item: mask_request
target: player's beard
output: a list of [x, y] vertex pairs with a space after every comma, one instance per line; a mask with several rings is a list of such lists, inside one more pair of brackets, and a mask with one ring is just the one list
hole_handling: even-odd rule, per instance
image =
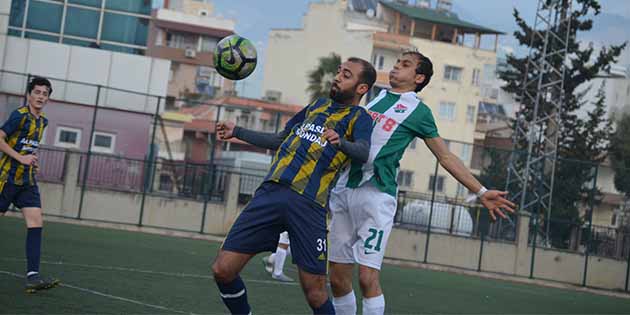
[[334, 101], [341, 104], [352, 105], [350, 104], [354, 98], [354, 91], [356, 88], [356, 86], [351, 89], [343, 91], [338, 86], [333, 83], [330, 90], [329, 97]]

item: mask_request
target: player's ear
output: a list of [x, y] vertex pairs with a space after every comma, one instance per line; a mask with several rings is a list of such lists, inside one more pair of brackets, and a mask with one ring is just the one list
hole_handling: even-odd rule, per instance
[[416, 85], [422, 84], [425, 81], [426, 77], [424, 74], [416, 74], [415, 77], [415, 81]]
[[362, 83], [357, 85], [356, 90], [355, 92], [360, 95], [363, 95], [367, 93], [369, 89], [369, 88], [368, 84], [364, 83]]

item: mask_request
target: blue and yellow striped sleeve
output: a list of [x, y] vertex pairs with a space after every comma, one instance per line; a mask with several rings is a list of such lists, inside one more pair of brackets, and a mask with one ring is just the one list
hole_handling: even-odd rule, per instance
[[21, 122], [23, 118], [23, 114], [16, 110], [11, 113], [11, 114], [9, 118], [0, 128], [6, 135], [7, 138], [19, 130], [20, 122]]

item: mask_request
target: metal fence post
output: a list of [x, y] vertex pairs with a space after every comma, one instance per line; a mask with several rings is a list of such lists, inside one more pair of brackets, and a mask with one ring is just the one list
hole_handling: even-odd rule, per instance
[[83, 206], [87, 180], [89, 171], [92, 151], [91, 149], [93, 142], [94, 133], [97, 116], [98, 106], [100, 101], [101, 85], [97, 85], [97, 89], [96, 98], [93, 115], [90, 134], [89, 138], [87, 154], [84, 168], [83, 173], [82, 181], [80, 198], [79, 207], [77, 215], [77, 219], [81, 220], [81, 217]]
[[215, 155], [217, 139], [216, 132], [220, 117], [220, 114], [222, 107], [218, 106], [214, 125], [215, 129], [211, 137], [211, 149], [209, 162], [208, 167], [208, 173], [210, 181], [206, 190], [205, 195], [203, 209], [201, 224], [199, 233], [203, 233], [204, 230], [208, 203], [214, 188], [215, 176], [216, 168], [214, 164]]
[[590, 249], [592, 245], [592, 219], [594, 208], [594, 197], [597, 187], [598, 166], [595, 166], [593, 182], [593, 186], [590, 192], [589, 201], [589, 222], [587, 236], [588, 237], [585, 252], [585, 257], [583, 275], [582, 286], [586, 286], [587, 278], [587, 274], [589, 255]]
[[629, 250], [627, 261], [626, 279], [625, 280], [625, 288], [624, 288], [627, 293], [628, 291], [630, 275], [630, 252]]
[[277, 114], [276, 112], [275, 129], [275, 133], [278, 133], [280, 129], [281, 115], [281, 114], [279, 111]]
[[424, 259], [423, 262], [427, 264], [428, 258], [429, 244], [430, 240], [431, 228], [431, 224], [433, 213], [434, 204], [436, 191], [437, 189], [438, 176], [439, 160], [436, 159], [436, 161], [434, 173], [434, 179], [431, 200], [429, 218], [426, 240], [425, 245]]
[[532, 251], [530, 263], [530, 270], [529, 279], [533, 279], [535, 260], [535, 253], [537, 245], [537, 238], [539, 222], [538, 210], [538, 206], [536, 206], [536, 211], [534, 217], [533, 215], [534, 223], [534, 233], [532, 243]]
[[[159, 113], [161, 102], [161, 96], [158, 96], [153, 122], [151, 142], [150, 146], [149, 155], [148, 159], [145, 158], [145, 169], [149, 169], [148, 172], [145, 172], [145, 177], [142, 184], [142, 194], [138, 225], [139, 226], [143, 226], [143, 217], [145, 205], [147, 189], [149, 185], [153, 186], [152, 185], [154, 178], [154, 162], [157, 158], [159, 152], [155, 152], [155, 143], [156, 131], [159, 117]], [[148, 161], [149, 167], [147, 168], [147, 159]], [[164, 141], [168, 141], [165, 138]]]
[[483, 253], [485, 236], [485, 229], [481, 229], [480, 232], [480, 250], [479, 255], [478, 266], [477, 271], [480, 272], [481, 270]]

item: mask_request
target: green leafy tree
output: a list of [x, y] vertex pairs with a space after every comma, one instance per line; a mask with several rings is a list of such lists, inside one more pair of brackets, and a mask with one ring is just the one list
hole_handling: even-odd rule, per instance
[[610, 160], [615, 173], [614, 180], [615, 188], [624, 194], [625, 200], [622, 210], [624, 215], [621, 216], [622, 221], [620, 225], [626, 229], [626, 231], [630, 230], [630, 156], [630, 126], [630, 113], [625, 113], [617, 123], [617, 127], [612, 139], [612, 147], [610, 153]]
[[312, 101], [321, 97], [328, 97], [333, 79], [341, 63], [341, 57], [334, 53], [328, 56], [319, 58], [319, 62], [317, 68], [308, 73], [308, 80], [309, 84], [307, 90]]
[[[559, 127], [558, 159], [554, 181], [551, 218], [559, 223], [551, 226], [554, 246], [566, 245], [568, 240], [567, 233], [560, 226], [568, 228], [570, 224], [578, 225], [580, 221], [579, 212], [579, 205], [588, 189], [586, 185], [593, 177], [592, 166], [587, 163], [598, 163], [604, 159], [609, 145], [609, 124], [605, 118], [603, 110], [595, 109], [586, 117], [579, 117], [578, 112], [587, 104], [582, 99], [588, 90], [578, 93], [577, 88], [604, 72], [608, 71], [626, 45], [625, 43], [601, 48], [597, 53], [591, 45], [579, 47], [578, 33], [590, 31], [594, 25], [591, 17], [600, 13], [601, 7], [597, 0], [574, 0], [573, 5], [574, 10], [570, 13], [571, 25], [569, 32], [566, 70], [564, 80], [564, 104], [560, 115], [562, 123]], [[506, 82], [503, 90], [516, 95], [521, 95], [523, 91], [523, 79], [527, 73], [530, 78], [538, 75], [540, 70], [533, 67], [527, 68], [528, 56], [517, 56], [512, 54], [507, 57], [508, 67], [500, 71], [498, 76]], [[531, 48], [534, 60], [541, 57], [544, 46], [543, 40], [537, 37], [531, 42], [534, 31], [520, 15], [519, 11], [515, 9], [513, 14], [519, 29], [513, 33], [520, 45]], [[530, 120], [533, 115], [534, 105], [528, 98], [521, 98], [522, 106], [518, 114]], [[551, 114], [555, 107], [543, 99], [540, 105], [540, 112]], [[561, 56], [557, 55], [550, 61], [554, 67], [560, 67], [564, 61]], [[568, 0], [548, 0], [547, 5], [565, 5]], [[559, 41], [550, 41], [551, 52], [562, 48]], [[536, 94], [536, 86], [531, 84], [528, 91], [532, 96]], [[566, 34], [567, 30], [560, 28], [557, 32]], [[546, 72], [542, 75], [549, 76], [551, 72]], [[519, 147], [526, 147], [521, 142]], [[579, 163], [575, 161], [589, 162]]]

